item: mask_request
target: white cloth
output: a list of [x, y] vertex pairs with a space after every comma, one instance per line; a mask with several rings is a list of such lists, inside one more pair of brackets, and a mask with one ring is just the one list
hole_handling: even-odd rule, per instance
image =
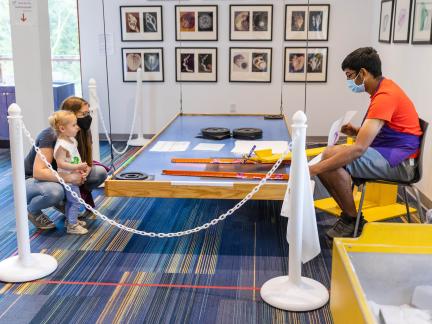
[[[75, 138], [69, 136], [69, 140], [61, 139], [57, 139], [54, 149], [54, 157], [55, 157], [60, 146], [68, 152], [65, 162], [73, 164], [77, 164], [81, 163], [81, 159], [77, 146], [78, 144]], [[59, 168], [58, 167], [58, 172], [69, 173], [73, 171], [66, 170]]]
[[[310, 185], [310, 175], [306, 155], [303, 154], [301, 164], [304, 169], [303, 190], [301, 194], [303, 197], [303, 218], [302, 231], [301, 235], [302, 239], [302, 246], [301, 259], [302, 263], [306, 263], [315, 257], [321, 252], [317, 227], [313, 196], [313, 185]], [[292, 211], [291, 192], [296, 188], [291, 188], [291, 180], [289, 179], [281, 212], [281, 215], [289, 218], [292, 217], [291, 212]], [[287, 240], [289, 244], [295, 244], [290, 237], [290, 219], [288, 219], [287, 230]], [[291, 177], [291, 168], [290, 173], [290, 179]]]

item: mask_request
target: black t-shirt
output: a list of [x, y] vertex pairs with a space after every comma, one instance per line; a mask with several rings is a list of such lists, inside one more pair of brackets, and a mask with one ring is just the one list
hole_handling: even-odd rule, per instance
[[[47, 128], [42, 131], [36, 138], [35, 143], [39, 148], [50, 148], [54, 149], [57, 138], [56, 134], [52, 128]], [[33, 147], [32, 148], [25, 158], [24, 162], [26, 178], [33, 177], [33, 166], [35, 159], [37, 153]], [[54, 169], [58, 169], [54, 158], [51, 164]]]

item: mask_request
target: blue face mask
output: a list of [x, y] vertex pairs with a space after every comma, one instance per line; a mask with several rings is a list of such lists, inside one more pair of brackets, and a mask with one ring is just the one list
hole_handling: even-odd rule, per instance
[[347, 85], [350, 90], [355, 93], [360, 93], [365, 92], [365, 88], [364, 81], [363, 82], [361, 85], [357, 85], [355, 82], [355, 81], [359, 75], [360, 71], [354, 79], [348, 79], [347, 81]]

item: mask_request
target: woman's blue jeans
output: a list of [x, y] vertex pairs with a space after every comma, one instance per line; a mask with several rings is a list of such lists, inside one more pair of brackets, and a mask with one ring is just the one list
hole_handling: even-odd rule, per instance
[[[26, 179], [27, 206], [28, 212], [34, 215], [39, 215], [43, 209], [55, 206], [56, 205], [61, 205], [66, 198], [63, 186], [58, 182], [40, 181], [33, 178]], [[93, 166], [85, 184], [86, 188], [91, 191], [96, 188], [105, 181], [107, 174], [106, 170], [101, 166]]]

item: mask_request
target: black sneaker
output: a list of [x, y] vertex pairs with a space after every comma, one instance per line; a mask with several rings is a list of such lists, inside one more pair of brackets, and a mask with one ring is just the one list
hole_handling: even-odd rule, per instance
[[44, 230], [54, 229], [56, 227], [54, 223], [49, 219], [50, 218], [43, 213], [42, 213], [38, 215], [34, 215], [30, 213], [28, 213], [28, 218], [33, 224], [36, 228]]
[[[355, 228], [356, 219], [342, 214], [338, 221], [329, 229], [326, 233], [327, 236], [332, 239], [336, 237], [353, 237]], [[362, 214], [359, 224], [358, 232], [357, 235], [360, 235], [362, 231], [363, 227], [366, 222]]]

